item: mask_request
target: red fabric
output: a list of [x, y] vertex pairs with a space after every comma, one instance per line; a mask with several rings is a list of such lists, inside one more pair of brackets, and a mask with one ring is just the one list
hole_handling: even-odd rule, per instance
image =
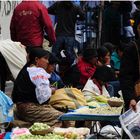
[[55, 34], [50, 17], [49, 18], [48, 12], [46, 7], [38, 1], [22, 1], [15, 9], [13, 14], [10, 26], [11, 35], [11, 39], [14, 41], [20, 41], [23, 45], [28, 46], [42, 46], [43, 42], [44, 34], [43, 30], [48, 34], [49, 40], [50, 42], [54, 44], [56, 40], [55, 35]]
[[3, 139], [6, 133], [4, 132], [5, 133], [0, 133], [0, 139]]
[[86, 62], [86, 61], [83, 60], [83, 58], [80, 58], [78, 61], [77, 66], [81, 74], [80, 81], [80, 83], [83, 85], [85, 85], [88, 79], [89, 78], [95, 73], [96, 67], [92, 65], [91, 64]]

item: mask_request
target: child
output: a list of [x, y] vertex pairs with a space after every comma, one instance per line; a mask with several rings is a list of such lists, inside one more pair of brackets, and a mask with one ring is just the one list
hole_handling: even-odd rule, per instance
[[97, 58], [98, 58], [97, 50], [92, 48], [88, 48], [84, 50], [83, 55], [81, 58], [80, 57], [77, 63], [77, 67], [80, 72], [80, 84], [84, 86], [86, 83], [88, 79], [89, 78], [93, 75], [96, 69]]
[[83, 91], [84, 94], [87, 100], [91, 98], [93, 95], [96, 96], [103, 95], [109, 97], [111, 96], [107, 90], [107, 83], [109, 78], [110, 68], [104, 65], [102, 66], [97, 67], [95, 72], [93, 76], [90, 78], [89, 78], [82, 91]]
[[60, 76], [55, 72], [56, 68], [56, 64], [60, 62], [59, 61], [57, 57], [55, 55], [51, 54], [50, 53], [49, 62], [49, 63], [46, 70], [48, 74], [49, 73], [51, 76], [49, 79], [51, 86], [57, 88], [55, 89], [59, 88], [57, 89], [62, 88], [65, 86]]

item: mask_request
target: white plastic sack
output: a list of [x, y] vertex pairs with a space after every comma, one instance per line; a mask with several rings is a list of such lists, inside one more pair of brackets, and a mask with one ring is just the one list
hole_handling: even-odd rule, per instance
[[13, 41], [8, 39], [6, 40], [0, 40], [0, 51], [5, 59], [10, 70], [15, 80], [19, 72], [23, 67], [26, 64], [27, 60], [27, 54], [25, 49], [25, 45], [24, 47], [20, 42], [13, 42]]
[[42, 68], [32, 67], [28, 67], [27, 70], [29, 74], [29, 76], [32, 82], [36, 87], [35, 91], [36, 93], [36, 97], [39, 103], [41, 104], [47, 101], [51, 96], [52, 91], [50, 87], [50, 83], [48, 79], [50, 78], [50, 74], [49, 74]]
[[[100, 133], [102, 136], [105, 136], [109, 138], [114, 138], [114, 137], [118, 137], [118, 133], [119, 133], [120, 136], [121, 136], [121, 130], [123, 130], [117, 126], [114, 126], [115, 127], [115, 129], [113, 128], [113, 126], [109, 125], [104, 126], [101, 130]], [[116, 128], [117, 132], [115, 131]], [[117, 133], [117, 132], [119, 132]]]
[[[98, 87], [92, 80], [92, 79], [89, 78], [82, 91], [84, 95], [87, 100], [91, 98], [92, 96], [96, 96], [101, 95], [101, 92]], [[109, 97], [110, 97], [110, 96], [104, 85], [102, 87], [102, 95]]]

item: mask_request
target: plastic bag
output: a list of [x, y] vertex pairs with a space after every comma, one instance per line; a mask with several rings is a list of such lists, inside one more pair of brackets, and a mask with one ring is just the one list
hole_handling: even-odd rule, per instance
[[8, 121], [8, 117], [13, 118], [13, 112], [12, 111], [13, 103], [11, 99], [12, 98], [9, 98], [6, 94], [1, 91], [0, 92], [0, 123], [3, 123]]

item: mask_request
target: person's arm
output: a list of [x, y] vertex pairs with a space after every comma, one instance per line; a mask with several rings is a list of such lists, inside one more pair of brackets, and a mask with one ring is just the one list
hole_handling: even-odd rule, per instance
[[11, 39], [12, 41], [16, 41], [16, 31], [15, 26], [16, 28], [15, 19], [15, 12], [14, 10], [13, 15], [11, 19], [10, 28], [10, 33]]
[[129, 107], [133, 109], [132, 110], [136, 111], [137, 110], [136, 105], [137, 103], [135, 99], [132, 99], [130, 102]]
[[57, 3], [59, 2], [55, 2], [52, 6], [48, 7], [48, 13], [54, 15], [56, 15]]
[[42, 5], [41, 14], [41, 20], [43, 24], [45, 32], [48, 34], [48, 38], [51, 44], [54, 44], [56, 40], [55, 32], [53, 26], [51, 19], [49, 16], [47, 9], [44, 5]]

